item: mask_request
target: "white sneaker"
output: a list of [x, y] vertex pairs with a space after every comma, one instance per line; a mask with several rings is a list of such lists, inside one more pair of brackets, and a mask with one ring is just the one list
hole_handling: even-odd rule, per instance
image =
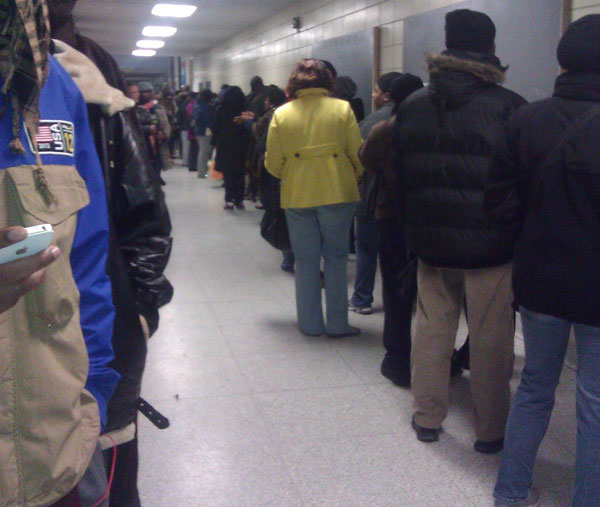
[[362, 315], [368, 315], [372, 314], [372, 306], [370, 305], [365, 306], [361, 307], [353, 305], [350, 301], [349, 304], [349, 310]]

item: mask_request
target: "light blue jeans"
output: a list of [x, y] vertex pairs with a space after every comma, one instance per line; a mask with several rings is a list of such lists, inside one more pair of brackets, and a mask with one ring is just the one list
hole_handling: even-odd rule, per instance
[[[295, 279], [298, 322], [301, 332], [310, 335], [318, 335], [324, 332], [331, 334], [341, 334], [349, 331], [348, 315], [347, 259], [349, 247], [348, 236], [357, 203], [343, 203], [309, 208], [296, 208], [286, 209], [286, 217], [293, 251], [296, 261], [296, 275]], [[326, 326], [323, 318], [320, 275], [320, 261], [322, 256], [324, 260], [324, 268], [327, 322]]]
[[533, 312], [520, 307], [525, 344], [525, 365], [510, 413], [505, 436], [504, 451], [494, 494], [495, 498], [507, 504], [514, 503], [527, 498], [532, 481], [533, 470], [537, 452], [548, 426], [555, 399], [555, 390], [558, 385], [572, 326], [576, 336], [578, 363], [576, 403], [577, 409], [577, 447], [575, 469], [575, 489], [573, 505], [577, 507], [600, 506], [600, 328], [571, 323], [554, 317]]

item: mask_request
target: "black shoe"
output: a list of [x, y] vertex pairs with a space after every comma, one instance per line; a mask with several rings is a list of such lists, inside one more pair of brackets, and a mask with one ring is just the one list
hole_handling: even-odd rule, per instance
[[463, 373], [463, 369], [461, 365], [461, 361], [457, 351], [455, 349], [451, 358], [451, 362], [450, 377], [453, 378], [460, 376]]
[[382, 362], [380, 370], [382, 375], [392, 381], [395, 385], [408, 388], [411, 384], [410, 360], [406, 359], [400, 359], [386, 355]]
[[480, 453], [487, 454], [497, 454], [503, 450], [504, 438], [489, 442], [484, 442], [477, 440], [474, 445], [474, 450]]
[[362, 332], [361, 331], [360, 329], [352, 326], [349, 326], [349, 328], [346, 332], [338, 334], [333, 334], [327, 333], [327, 336], [331, 338], [342, 338], [354, 336], [358, 335]]
[[413, 415], [412, 424], [411, 422], [412, 428], [416, 431], [417, 439], [422, 442], [430, 443], [439, 441], [439, 437], [440, 429], [435, 429], [425, 428], [418, 425], [415, 421]]
[[466, 340], [462, 347], [457, 351], [455, 353], [460, 363], [460, 366], [465, 370], [470, 370], [470, 348], [469, 344], [470, 340], [468, 335]]

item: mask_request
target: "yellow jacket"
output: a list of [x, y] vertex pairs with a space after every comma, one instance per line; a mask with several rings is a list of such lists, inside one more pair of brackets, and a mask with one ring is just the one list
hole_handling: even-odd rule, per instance
[[359, 201], [359, 194], [357, 180], [364, 171], [358, 157], [358, 151], [362, 142], [357, 122], [348, 102], [328, 97], [329, 92], [321, 88], [312, 88], [298, 91], [298, 98], [278, 108], [275, 112], [269, 128], [265, 164], [268, 171], [274, 176], [281, 179], [281, 208], [302, 208]]

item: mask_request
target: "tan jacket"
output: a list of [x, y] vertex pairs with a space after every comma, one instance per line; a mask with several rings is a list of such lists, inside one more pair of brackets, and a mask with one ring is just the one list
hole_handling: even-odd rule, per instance
[[358, 153], [362, 140], [354, 114], [348, 102], [329, 97], [327, 90], [319, 88], [299, 90], [298, 97], [275, 111], [268, 133], [265, 166], [272, 175], [281, 179], [281, 208], [301, 208], [359, 201], [359, 194], [357, 180], [363, 173], [363, 168], [358, 158]]
[[45, 280], [41, 287], [23, 298], [10, 310], [0, 315], [0, 503], [1, 507], [50, 505], [69, 493], [79, 482], [88, 465], [97, 443], [100, 425], [97, 403], [84, 388], [88, 372], [88, 357], [79, 319], [79, 294], [70, 266], [69, 259], [77, 223], [77, 211], [89, 204], [89, 196], [84, 182], [74, 166], [45, 166], [44, 171], [51, 190], [58, 200], [58, 204], [47, 207], [35, 186], [32, 166], [15, 167], [0, 171], [0, 226], [19, 224], [26, 226], [51, 223], [55, 231], [53, 241], [62, 251], [62, 256], [47, 269]]

